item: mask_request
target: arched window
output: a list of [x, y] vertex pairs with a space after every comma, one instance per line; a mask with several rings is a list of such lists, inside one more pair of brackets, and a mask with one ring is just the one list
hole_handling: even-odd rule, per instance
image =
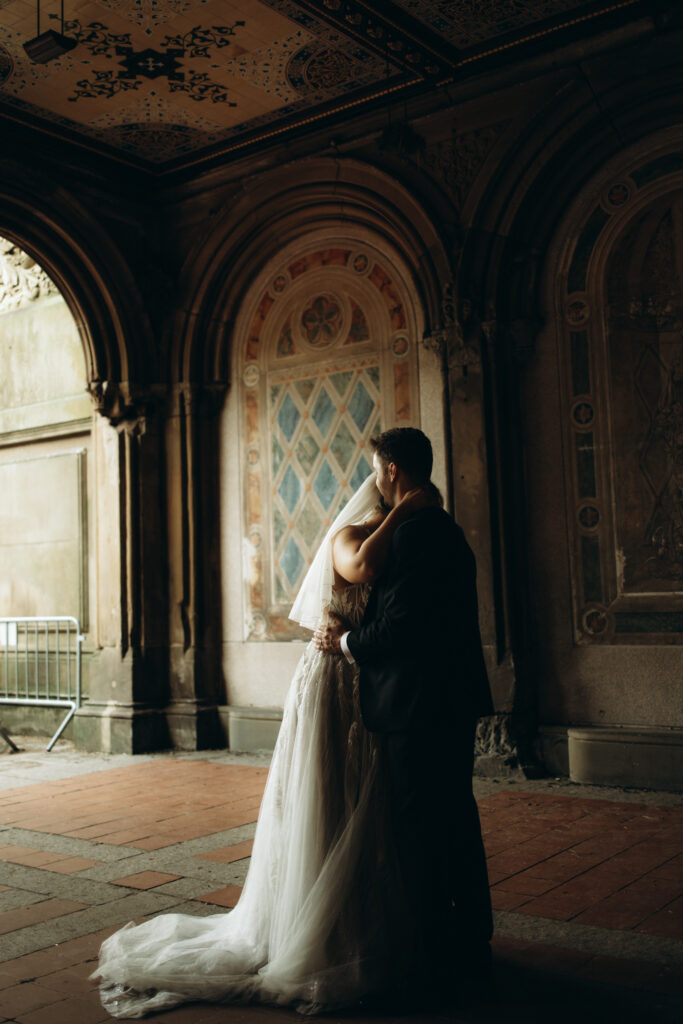
[[389, 426], [419, 424], [415, 313], [407, 280], [388, 255], [378, 253], [371, 244], [336, 240], [288, 251], [275, 260], [253, 289], [244, 314], [239, 366], [244, 493], [243, 526], [245, 601], [245, 639], [259, 640], [288, 639], [301, 633], [287, 618], [288, 611], [327, 526], [354, 491], [373, 469], [369, 438]]

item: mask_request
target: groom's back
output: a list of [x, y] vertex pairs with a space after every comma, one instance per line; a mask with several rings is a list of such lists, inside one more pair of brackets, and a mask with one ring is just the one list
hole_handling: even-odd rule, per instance
[[478, 625], [475, 560], [461, 529], [445, 511], [436, 507], [428, 507], [418, 512], [395, 532], [388, 569], [375, 586], [364, 624], [397, 615], [402, 627], [395, 632], [392, 649], [361, 666], [361, 696], [366, 724], [377, 731], [402, 731], [435, 714], [480, 716], [491, 712], [491, 702]]

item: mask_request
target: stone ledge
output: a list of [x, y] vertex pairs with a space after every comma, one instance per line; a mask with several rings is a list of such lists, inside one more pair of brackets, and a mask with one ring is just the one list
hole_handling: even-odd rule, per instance
[[570, 779], [575, 782], [655, 789], [672, 792], [683, 792], [683, 730], [674, 729], [668, 730], [644, 727], [570, 727], [567, 730], [569, 773]]
[[219, 718], [227, 741], [228, 748], [233, 751], [272, 751], [275, 745], [282, 719], [282, 709], [278, 708], [249, 707], [230, 705], [218, 707]]

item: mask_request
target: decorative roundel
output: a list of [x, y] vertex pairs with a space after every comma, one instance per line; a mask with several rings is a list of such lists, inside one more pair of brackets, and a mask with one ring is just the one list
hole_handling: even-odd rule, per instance
[[281, 274], [276, 276], [272, 283], [273, 291], [278, 294], [282, 293], [286, 287], [288, 282], [287, 275]]
[[260, 454], [259, 449], [255, 446], [253, 446], [248, 449], [247, 454], [247, 463], [250, 468], [254, 468], [259, 464], [260, 458]]
[[584, 628], [590, 635], [599, 636], [605, 633], [608, 627], [608, 617], [604, 610], [597, 608], [590, 608], [584, 613], [583, 620]]
[[394, 339], [392, 346], [393, 354], [397, 357], [405, 356], [409, 349], [409, 341], [403, 334]]
[[248, 363], [244, 370], [243, 377], [245, 385], [249, 388], [255, 387], [259, 380], [260, 372], [257, 363]]
[[262, 539], [261, 534], [259, 530], [254, 529], [249, 532], [249, 540], [254, 550], [260, 549], [262, 543]]
[[351, 264], [353, 270], [359, 274], [365, 274], [369, 268], [369, 257], [364, 253], [357, 253], [352, 257]]
[[572, 417], [576, 425], [580, 428], [586, 428], [590, 426], [594, 418], [594, 410], [592, 405], [586, 401], [580, 401], [574, 408], [572, 412]]
[[598, 527], [600, 520], [600, 514], [598, 509], [592, 505], [586, 505], [581, 508], [578, 516], [581, 526], [588, 530], [596, 529]]
[[630, 200], [632, 193], [632, 188], [626, 181], [620, 181], [611, 185], [608, 189], [605, 195], [605, 203], [608, 208], [618, 209], [624, 206]]
[[587, 302], [582, 299], [574, 299], [567, 305], [566, 314], [567, 321], [571, 327], [575, 327], [579, 326], [587, 322], [590, 314], [590, 310]]
[[251, 635], [258, 636], [262, 636], [266, 634], [267, 624], [265, 618], [262, 614], [256, 613], [251, 617], [250, 629]]

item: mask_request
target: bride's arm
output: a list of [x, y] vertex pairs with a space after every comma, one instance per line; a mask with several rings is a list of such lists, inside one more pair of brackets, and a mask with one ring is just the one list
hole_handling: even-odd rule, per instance
[[407, 493], [399, 503], [385, 515], [383, 513], [366, 524], [347, 526], [334, 536], [332, 543], [333, 565], [338, 574], [349, 583], [372, 582], [383, 569], [388, 557], [392, 539], [397, 528], [420, 508], [433, 502], [433, 498], [426, 488], [417, 488]]

